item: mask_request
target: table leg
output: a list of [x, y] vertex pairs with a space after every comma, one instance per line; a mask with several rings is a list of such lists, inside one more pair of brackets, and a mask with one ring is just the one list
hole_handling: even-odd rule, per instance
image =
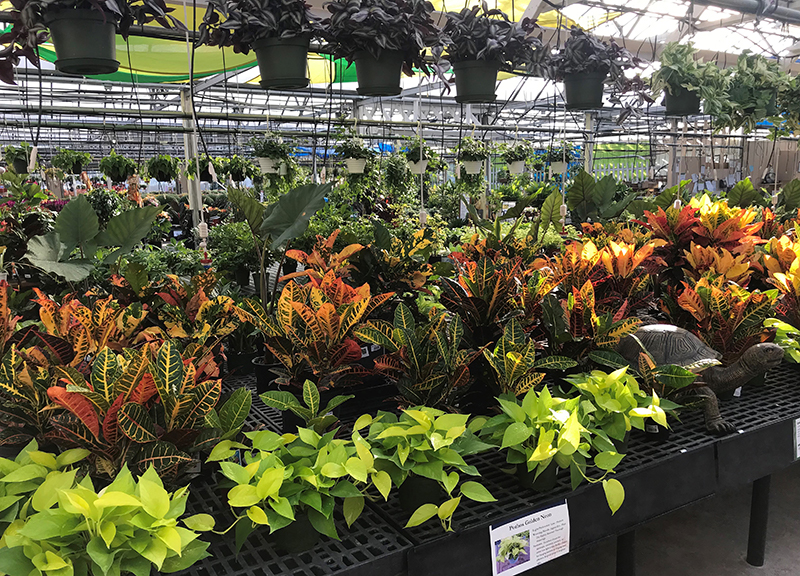
[[764, 566], [770, 494], [770, 488], [771, 476], [765, 476], [753, 482], [752, 493], [749, 532], [748, 542], [747, 561], [752, 566]]

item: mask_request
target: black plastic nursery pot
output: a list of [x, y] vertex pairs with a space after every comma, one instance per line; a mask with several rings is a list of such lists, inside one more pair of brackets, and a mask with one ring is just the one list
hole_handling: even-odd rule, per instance
[[295, 521], [287, 526], [276, 531], [268, 536], [276, 545], [276, 546], [286, 552], [294, 554], [310, 550], [320, 541], [320, 535], [313, 527], [305, 512], [298, 511], [295, 515]]
[[57, 70], [66, 74], [85, 75], [106, 74], [117, 72], [120, 63], [116, 60], [116, 24], [112, 15], [93, 9], [74, 9], [72, 10], [55, 10], [46, 12], [44, 18], [56, 52], [57, 59], [55, 65]]
[[580, 74], [570, 74], [565, 76], [564, 81], [565, 90], [566, 108], [570, 110], [579, 110], [598, 109], [602, 108], [603, 100], [603, 87], [607, 74], [603, 73], [584, 73]]
[[686, 116], [700, 114], [700, 95], [696, 92], [688, 90], [682, 87], [674, 88], [673, 93], [665, 92], [665, 104], [666, 110], [665, 112], [667, 116]]
[[358, 84], [357, 92], [361, 95], [368, 96], [394, 96], [401, 92], [400, 80], [404, 56], [403, 51], [389, 50], [383, 50], [377, 59], [367, 51], [361, 51], [355, 54], [354, 60], [356, 69]]
[[408, 513], [412, 513], [421, 506], [428, 503], [439, 503], [445, 495], [444, 491], [438, 482], [428, 478], [413, 475], [407, 477], [400, 486], [398, 490], [399, 502], [402, 510]]
[[258, 352], [241, 353], [235, 352], [226, 353], [227, 359], [227, 367], [228, 373], [239, 375], [254, 374], [254, 360], [262, 355]]
[[527, 470], [527, 466], [523, 464], [517, 466], [517, 476], [522, 487], [531, 489], [537, 492], [548, 492], [554, 489], [557, 483], [558, 466], [555, 461], [551, 462], [544, 471], [540, 473], [538, 477], [536, 475], [536, 468], [530, 471]]
[[262, 355], [252, 359], [253, 370], [256, 378], [256, 390], [258, 394], [263, 393], [272, 388], [272, 383], [276, 376], [272, 371], [272, 368], [276, 368], [280, 364], [271, 363], [267, 363]]
[[17, 159], [12, 161], [12, 165], [14, 172], [19, 175], [28, 173], [28, 162], [23, 159]]
[[76, 162], [72, 166], [70, 174], [80, 174], [83, 170], [83, 164], [78, 162]]
[[261, 86], [266, 89], [294, 89], [307, 87], [309, 83], [307, 75], [307, 58], [310, 41], [310, 35], [304, 35], [292, 38], [267, 38], [256, 41], [253, 45], [261, 74]]
[[652, 421], [648, 421], [645, 425], [645, 435], [648, 440], [658, 444], [663, 443], [669, 440], [671, 433], [670, 429]]
[[281, 266], [282, 274], [284, 275], [291, 274], [297, 271], [298, 265], [298, 261], [290, 258], [285, 258]]
[[460, 103], [490, 103], [496, 100], [495, 90], [500, 63], [496, 61], [477, 60], [456, 62], [452, 65], [455, 73], [456, 89], [456, 101]]
[[200, 178], [201, 182], [205, 182], [209, 183], [213, 181], [210, 171], [208, 167], [205, 168], [200, 170]]
[[246, 268], [239, 268], [234, 271], [234, 279], [239, 286], [244, 287], [249, 286], [250, 282], [250, 270]]

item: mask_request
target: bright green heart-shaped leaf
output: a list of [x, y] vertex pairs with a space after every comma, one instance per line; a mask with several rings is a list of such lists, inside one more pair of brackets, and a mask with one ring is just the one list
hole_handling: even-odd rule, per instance
[[472, 481], [467, 481], [461, 487], [461, 494], [468, 499], [479, 502], [491, 502], [496, 501], [496, 498], [480, 483]]
[[624, 501], [625, 495], [624, 487], [622, 485], [617, 479], [610, 479], [608, 480], [604, 480], [602, 484], [609, 507], [612, 512], [612, 516], [619, 509]]
[[407, 528], [418, 526], [437, 515], [439, 508], [434, 504], [427, 503], [421, 506], [414, 512], [405, 526]]

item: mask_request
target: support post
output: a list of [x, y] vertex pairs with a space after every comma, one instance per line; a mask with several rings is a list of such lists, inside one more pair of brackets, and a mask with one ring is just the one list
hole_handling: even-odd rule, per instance
[[585, 112], [585, 119], [584, 144], [584, 169], [588, 174], [593, 174], [593, 158], [594, 152], [593, 148], [594, 142], [593, 138], [594, 124], [593, 112]]
[[635, 529], [622, 533], [617, 536], [616, 563], [616, 576], [635, 576], [636, 571], [635, 550]]
[[[194, 157], [199, 169], [199, 161], [197, 151], [196, 131], [192, 114], [192, 109], [191, 96], [188, 89], [181, 90], [181, 109], [185, 116], [182, 122], [183, 126], [186, 130], [183, 135], [184, 143], [184, 157], [187, 168], [190, 162]], [[190, 208], [192, 212], [192, 222], [194, 227], [198, 227], [201, 221], [200, 216], [200, 212], [202, 209], [202, 197], [200, 187], [199, 175], [195, 173], [194, 178], [186, 178], [188, 199]]]
[[670, 122], [670, 130], [673, 135], [672, 138], [672, 146], [669, 147], [668, 156], [667, 187], [673, 187], [676, 183], [676, 168], [677, 146], [677, 120], [673, 118]]
[[748, 564], [759, 567], [764, 565], [770, 494], [771, 476], [766, 476], [754, 481], [752, 489], [750, 520], [747, 557]]

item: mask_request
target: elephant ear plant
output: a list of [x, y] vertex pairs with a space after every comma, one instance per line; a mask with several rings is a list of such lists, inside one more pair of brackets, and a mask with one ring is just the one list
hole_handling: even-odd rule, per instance
[[185, 486], [172, 493], [166, 491], [160, 479], [153, 469], [148, 469], [137, 481], [125, 467], [110, 485], [97, 492], [88, 476], [76, 483], [75, 472], [52, 472], [33, 495], [28, 516], [15, 521], [6, 529], [4, 537], [5, 548], [0, 548], [0, 565], [7, 576], [29, 576], [33, 574], [62, 575], [115, 576], [124, 571], [135, 576], [148, 576], [154, 567], [159, 573], [171, 573], [186, 569], [207, 556], [208, 543], [197, 539], [199, 530], [211, 530], [215, 524], [213, 518], [205, 513], [183, 518], [189, 491]]
[[56, 217], [54, 230], [42, 236], [36, 236], [29, 241], [26, 257], [33, 266], [72, 282], [86, 279], [100, 260], [110, 264], [128, 253], [150, 232], [151, 225], [162, 209], [157, 205], [131, 209], [109, 219], [104, 231], [100, 229], [98, 217], [84, 194], [69, 202]]
[[[446, 531], [452, 531], [453, 516], [463, 498], [479, 502], [491, 502], [496, 500], [483, 485], [476, 481], [461, 482], [461, 474], [474, 477], [479, 476], [478, 470], [463, 458], [487, 450], [490, 446], [480, 441], [467, 427], [468, 415], [451, 414], [427, 407], [416, 407], [402, 411], [399, 417], [391, 413], [379, 412], [377, 416], [363, 415], [354, 424], [354, 438], [360, 438], [360, 431], [368, 427], [368, 439], [376, 460], [376, 468], [386, 471], [395, 485], [400, 487], [401, 504], [412, 513], [406, 527], [415, 527], [437, 516]], [[444, 499], [440, 505], [430, 501]]]

